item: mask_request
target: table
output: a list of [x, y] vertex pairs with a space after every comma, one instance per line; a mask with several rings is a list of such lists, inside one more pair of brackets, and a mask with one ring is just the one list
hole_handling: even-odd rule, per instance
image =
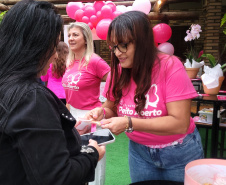
[[220, 115], [220, 107], [224, 104], [226, 104], [226, 95], [202, 95], [204, 96], [199, 96], [195, 98], [192, 99], [192, 101], [195, 101], [199, 103], [212, 103], [213, 105], [213, 115], [212, 126], [211, 143], [210, 157], [213, 158], [217, 158], [218, 146], [218, 137], [219, 133]]

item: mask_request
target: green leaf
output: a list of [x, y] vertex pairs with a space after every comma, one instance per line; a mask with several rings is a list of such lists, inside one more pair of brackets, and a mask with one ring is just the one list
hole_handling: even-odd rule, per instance
[[224, 28], [223, 32], [226, 36], [226, 28]]
[[223, 71], [224, 73], [226, 70], [226, 64], [223, 64], [221, 67], [221, 68]]
[[202, 54], [201, 57], [208, 58], [209, 61], [211, 66], [212, 67], [216, 66], [217, 63], [213, 55], [209, 54]]
[[221, 24], [220, 27], [221, 27], [225, 24], [226, 20], [226, 12], [221, 20]]
[[7, 11], [3, 11], [5, 12], [1, 12], [0, 15], [0, 24], [4, 16]]
[[224, 72], [222, 73], [226, 72], [226, 68], [225, 68], [221, 70]]

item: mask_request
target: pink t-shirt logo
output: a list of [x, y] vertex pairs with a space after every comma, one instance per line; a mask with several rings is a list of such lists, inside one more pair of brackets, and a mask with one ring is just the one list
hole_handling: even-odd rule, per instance
[[77, 85], [80, 80], [80, 79], [82, 75], [82, 74], [83, 73], [79, 72], [77, 73], [74, 75], [75, 74], [71, 74], [67, 77], [67, 81], [62, 83], [63, 87], [66, 88], [70, 88], [72, 90], [77, 90], [75, 91], [79, 90], [79, 86]]
[[[155, 107], [156, 108], [159, 101], [159, 96], [157, 94], [157, 85], [155, 84], [153, 84], [146, 95], [145, 94], [146, 99], [146, 103], [144, 109], [148, 109], [148, 106]], [[154, 102], [150, 102], [149, 91], [152, 90], [153, 91], [153, 95], [156, 96], [156, 100]]]

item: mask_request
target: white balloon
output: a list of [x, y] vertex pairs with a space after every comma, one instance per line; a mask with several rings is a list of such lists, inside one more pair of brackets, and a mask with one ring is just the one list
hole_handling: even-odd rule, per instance
[[174, 54], [174, 47], [171, 43], [165, 42], [160, 44], [159, 44], [157, 48], [160, 50], [158, 51], [160, 51], [167, 54], [172, 55]]
[[127, 11], [132, 11], [133, 10], [132, 6], [127, 6]]
[[127, 9], [126, 6], [122, 5], [117, 5], [116, 8], [116, 10], [121, 12], [124, 13], [128, 10]]
[[144, 14], [148, 14], [149, 13], [151, 9], [151, 5], [150, 0], [136, 0], [133, 2], [132, 9], [135, 10], [140, 11], [146, 13]]

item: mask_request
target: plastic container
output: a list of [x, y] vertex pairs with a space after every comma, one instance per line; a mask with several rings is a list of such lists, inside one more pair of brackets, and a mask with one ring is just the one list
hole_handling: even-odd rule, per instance
[[[200, 159], [191, 162], [186, 165], [185, 170], [185, 178], [184, 185], [201, 185], [210, 184], [215, 185], [213, 184], [225, 185], [226, 181], [226, 160], [218, 159]], [[224, 184], [220, 184], [216, 182], [221, 182]]]
[[203, 109], [197, 113], [199, 113], [199, 121], [202, 122], [212, 123], [213, 117], [213, 109]]

